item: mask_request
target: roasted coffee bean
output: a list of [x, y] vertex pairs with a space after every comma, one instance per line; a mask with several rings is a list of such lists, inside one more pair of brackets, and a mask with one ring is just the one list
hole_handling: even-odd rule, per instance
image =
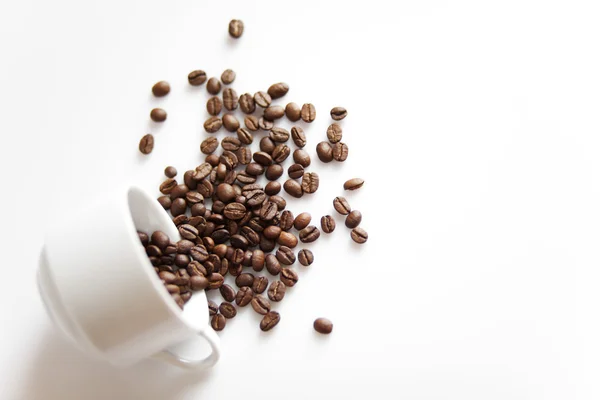
[[280, 192], [281, 188], [281, 184], [279, 182], [273, 181], [269, 181], [265, 186], [265, 193], [269, 195], [276, 195]]
[[329, 142], [323, 141], [318, 144], [316, 148], [317, 153], [318, 157], [322, 162], [327, 163], [331, 162], [333, 159], [333, 149]]
[[259, 120], [258, 125], [259, 123], [259, 128], [265, 131], [269, 131], [274, 127], [274, 123], [272, 121], [268, 120], [263, 117], [262, 116]]
[[207, 277], [212, 275], [212, 274], [217, 272], [215, 269], [214, 264], [210, 261], [205, 261], [203, 265], [203, 266], [206, 271], [206, 275]]
[[271, 309], [271, 305], [268, 299], [263, 296], [264, 295], [258, 294], [254, 296], [254, 297], [251, 301], [251, 305], [255, 312], [262, 315], [266, 315]]
[[210, 300], [208, 300], [208, 302], [209, 316], [213, 316], [217, 314], [218, 312], [218, 306], [214, 301]]
[[165, 110], [160, 108], [155, 108], [151, 110], [150, 117], [154, 122], [164, 122], [167, 118], [167, 114]]
[[345, 108], [341, 107], [335, 107], [331, 109], [330, 114], [332, 119], [338, 121], [344, 119], [347, 115], [347, 111]]
[[201, 203], [204, 201], [204, 197], [199, 193], [196, 191], [189, 191], [185, 194], [185, 198], [186, 202], [190, 207], [196, 204]]
[[253, 97], [255, 104], [262, 108], [266, 108], [270, 105], [272, 100], [271, 96], [268, 93], [261, 91], [255, 93]]
[[283, 187], [286, 192], [293, 197], [298, 198], [299, 198], [303, 196], [303, 190], [301, 184], [297, 182], [298, 181], [292, 179], [288, 179], [284, 184]]
[[254, 277], [252, 274], [248, 273], [242, 273], [236, 277], [235, 282], [238, 287], [245, 287], [243, 286], [251, 287], [254, 281]]
[[209, 176], [213, 168], [210, 164], [205, 162], [205, 163], [200, 164], [196, 169], [194, 174], [193, 177], [196, 181], [199, 181], [204, 179]]
[[164, 195], [162, 196], [161, 196], [157, 199], [161, 206], [166, 210], [170, 209], [172, 203], [170, 197], [171, 196]]
[[298, 260], [302, 266], [308, 266], [312, 264], [314, 260], [314, 256], [312, 252], [307, 249], [303, 249], [298, 252]]
[[159, 278], [167, 284], [172, 284], [177, 280], [177, 276], [173, 273], [168, 271], [162, 271], [158, 273]]
[[286, 105], [285, 110], [285, 114], [288, 119], [293, 122], [295, 122], [299, 120], [301, 116], [300, 113], [301, 113], [301, 109], [299, 105], [293, 102], [291, 102]]
[[240, 264], [236, 264], [230, 263], [229, 268], [228, 270], [230, 275], [235, 277], [239, 276], [242, 272], [243, 270], [243, 266]]
[[311, 218], [311, 214], [307, 212], [303, 212], [298, 215], [294, 220], [294, 221], [293, 225], [295, 229], [300, 230], [304, 229], [305, 228], [310, 224]]
[[165, 176], [168, 178], [174, 178], [177, 174], [177, 170], [175, 167], [171, 166], [167, 166], [164, 171]]
[[306, 103], [302, 106], [301, 111], [301, 119], [305, 122], [310, 123], [314, 121], [316, 117], [316, 111], [314, 105], [310, 103]]
[[218, 199], [225, 203], [229, 203], [230, 202], [236, 197], [236, 193], [232, 185], [226, 183], [222, 183], [217, 186], [216, 193], [216, 195]]
[[230, 136], [226, 136], [221, 142], [221, 146], [222, 146], [224, 150], [232, 151], [236, 151], [240, 148], [241, 144], [241, 142], [238, 138]]
[[149, 242], [149, 238], [147, 234], [143, 232], [139, 231], [137, 231], [138, 237], [141, 243], [144, 247], [148, 245]]
[[286, 286], [280, 281], [278, 280], [274, 280], [276, 281], [272, 281], [269, 287], [268, 292], [268, 298], [272, 301], [278, 302], [282, 300], [284, 298], [286, 290]]
[[276, 204], [272, 202], [268, 201], [263, 204], [263, 205], [260, 210], [259, 215], [259, 216], [262, 220], [269, 221], [273, 219], [277, 213], [278, 209]]
[[327, 132], [327, 136], [329, 141], [334, 144], [340, 142], [342, 138], [342, 129], [340, 125], [336, 123], [333, 123], [328, 127]]
[[190, 277], [186, 270], [184, 269], [179, 269], [175, 274], [176, 278], [174, 282], [173, 283], [180, 286], [184, 286], [190, 283], [189, 282]]
[[[219, 156], [215, 154], [209, 154], [211, 155], [207, 155], [205, 159], [205, 162], [209, 163], [211, 166], [216, 167], [219, 163]], [[217, 148], [218, 146], [218, 141], [217, 143]]]
[[276, 276], [277, 275], [281, 272], [281, 265], [274, 254], [267, 254], [265, 258], [265, 263], [267, 271], [272, 275]]
[[234, 152], [228, 151], [223, 151], [223, 152], [220, 158], [220, 163], [224, 164], [228, 170], [233, 170], [238, 165], [238, 161], [237, 157]]
[[278, 164], [273, 164], [268, 167], [265, 172], [265, 177], [269, 180], [273, 181], [276, 180], [283, 175], [284, 170], [282, 166]]
[[208, 198], [212, 197], [214, 191], [214, 187], [211, 182], [207, 180], [202, 180], [198, 185], [196, 189], [204, 198]]
[[235, 303], [240, 307], [244, 307], [247, 305], [252, 301], [253, 297], [253, 292], [251, 288], [249, 287], [244, 287], [240, 288], [235, 296]]
[[177, 253], [177, 250], [176, 243], [174, 243], [170, 242], [165, 248], [162, 253], [166, 256], [173, 255]]
[[206, 85], [207, 91], [212, 95], [218, 95], [221, 90], [221, 84], [219, 80], [215, 77], [211, 77], [208, 81]]
[[280, 221], [279, 225], [280, 227], [283, 231], [289, 231], [292, 227], [294, 223], [294, 216], [292, 212], [288, 210], [284, 210], [286, 211], [283, 211], [280, 217]]
[[223, 284], [219, 289], [221, 295], [225, 300], [229, 302], [233, 302], [234, 301], [236, 296], [236, 292], [231, 286], [227, 284]]
[[157, 246], [162, 250], [163, 250], [169, 245], [170, 241], [170, 240], [167, 234], [161, 231], [157, 231], [153, 232], [150, 239], [152, 244]]
[[286, 201], [283, 197], [277, 195], [273, 196], [270, 196], [268, 200], [276, 204], [279, 211], [285, 209], [286, 205]]
[[263, 118], [268, 121], [274, 121], [283, 117], [285, 112], [283, 107], [278, 105], [271, 105], [265, 109], [263, 114]]
[[348, 156], [348, 147], [345, 143], [339, 142], [333, 146], [332, 155], [333, 155], [333, 159], [337, 161], [342, 162], [346, 160]]
[[[222, 275], [216, 272], [214, 272], [208, 276], [209, 286], [210, 289], [217, 289], [221, 287], [224, 281], [224, 279]], [[209, 262], [205, 263], [208, 264]]]
[[152, 93], [153, 93], [155, 97], [162, 97], [167, 95], [170, 91], [170, 86], [168, 82], [164, 81], [158, 81], [152, 88]]
[[184, 303], [187, 303], [191, 298], [192, 294], [191, 292], [188, 292], [181, 294], [181, 297]]
[[[249, 246], [253, 247], [258, 245], [260, 241], [260, 235], [250, 227], [249, 226], [245, 226], [241, 228], [241, 234], [245, 237], [247, 241]], [[258, 251], [260, 250], [256, 250], [254, 251]]]
[[236, 77], [236, 73], [232, 70], [231, 69], [227, 69], [222, 73], [221, 78], [222, 83], [229, 85], [230, 84], [234, 81]]
[[251, 266], [252, 252], [253, 251], [247, 250], [244, 253], [244, 255], [242, 263], [243, 266]]
[[185, 214], [185, 213], [187, 209], [187, 204], [185, 200], [181, 198], [176, 198], [178, 199], [173, 200], [170, 209], [171, 213], [174, 217]]
[[254, 112], [256, 108], [255, 102], [253, 97], [249, 93], [245, 93], [240, 96], [239, 101], [239, 105], [241, 110], [246, 114], [250, 114]]
[[320, 232], [318, 228], [312, 225], [310, 225], [303, 229], [299, 232], [299, 236], [300, 240], [304, 243], [308, 243], [316, 241], [320, 236]]
[[265, 167], [260, 164], [252, 162], [248, 164], [245, 170], [247, 174], [254, 176], [258, 176], [263, 174], [265, 170]]
[[263, 203], [266, 198], [266, 194], [261, 190], [253, 190], [255, 191], [247, 192], [246, 196], [247, 200], [247, 202], [246, 200], [248, 206], [253, 207], [257, 206]]
[[205, 121], [204, 126], [205, 131], [209, 133], [215, 133], [223, 126], [223, 122], [220, 117], [215, 116], [211, 117]]
[[193, 178], [194, 173], [195, 175], [195, 170], [189, 170], [185, 172], [183, 177], [185, 185], [191, 190], [196, 190], [198, 183]]
[[[202, 242], [205, 248], [206, 248], [208, 252], [212, 252], [214, 247], [215, 247], [215, 244], [212, 238], [208, 237], [203, 237], [202, 240]], [[219, 256], [215, 255], [213, 255], [217, 257]]]
[[244, 128], [239, 128], [236, 132], [238, 139], [241, 144], [248, 145], [252, 143], [253, 141], [253, 136], [248, 129]]
[[270, 86], [267, 92], [273, 100], [274, 99], [280, 98], [282, 97], [289, 91], [289, 87], [286, 83], [280, 82], [281, 83], [277, 83]]
[[362, 215], [359, 210], [354, 210], [348, 214], [346, 218], [345, 223], [346, 227], [350, 228], [351, 229], [355, 228], [360, 225], [360, 224], [362, 220]]
[[244, 122], [247, 129], [251, 131], [258, 131], [259, 127], [259, 122], [258, 118], [253, 115], [249, 115], [244, 118]]
[[185, 198], [186, 194], [189, 192], [189, 188], [184, 184], [181, 184], [176, 186], [171, 190], [170, 195], [171, 200], [173, 200], [177, 198]]
[[280, 144], [276, 145], [271, 155], [274, 162], [277, 163], [281, 163], [285, 161], [289, 156], [291, 151], [289, 147], [285, 144]]
[[139, 150], [141, 153], [146, 155], [151, 153], [153, 149], [154, 145], [154, 138], [152, 134], [145, 134], [141, 139], [139, 143]]
[[[315, 330], [316, 331], [322, 334], [329, 334], [332, 332], [333, 326], [332, 322], [329, 320], [325, 318], [317, 318], [314, 322], [313, 326]], [[332, 117], [333, 115], [333, 110], [332, 112]]]
[[[286, 246], [280, 246], [276, 253], [277, 260], [282, 264], [285, 265], [291, 265], [296, 261], [296, 257], [292, 249]], [[282, 234], [284, 233], [283, 231]]]
[[283, 268], [280, 274], [280, 278], [281, 282], [283, 282], [285, 286], [289, 287], [293, 287], [298, 281], [298, 276], [296, 272], [290, 268]]
[[293, 154], [293, 156], [294, 162], [300, 165], [304, 168], [306, 168], [311, 164], [311, 160], [309, 155], [305, 150], [301, 149], [296, 149]]
[[235, 153], [237, 157], [240, 164], [245, 165], [249, 164], [252, 160], [252, 153], [249, 147], [243, 146], [242, 146]]
[[368, 239], [368, 234], [365, 230], [360, 227], [357, 227], [351, 230], [351, 239], [357, 243], [361, 244], [365, 243]]
[[178, 227], [188, 222], [188, 217], [185, 215], [179, 215], [175, 217], [174, 217], [172, 221]]
[[[238, 234], [235, 234], [230, 237], [230, 242], [233, 247], [237, 249], [238, 248], [243, 250], [247, 250], [249, 244], [247, 239], [242, 235]], [[231, 203], [234, 204], [238, 204], [236, 203]]]
[[240, 126], [239, 122], [235, 116], [231, 113], [227, 113], [223, 115], [222, 121], [224, 128], [230, 132], [236, 132], [236, 131]]
[[333, 205], [336, 211], [342, 215], [347, 215], [351, 212], [351, 208], [349, 203], [348, 202], [344, 197], [338, 196], [333, 201]]
[[204, 70], [194, 70], [188, 74], [188, 81], [190, 85], [195, 86], [199, 86], [203, 84], [207, 79], [207, 76]]
[[225, 328], [226, 324], [226, 320], [224, 316], [221, 314], [216, 314], [212, 316], [211, 321], [211, 327], [216, 331], [221, 331]]
[[270, 155], [275, 147], [275, 143], [272, 141], [270, 137], [266, 136], [261, 139], [259, 143], [260, 151], [267, 153]]
[[228, 30], [231, 37], [237, 39], [241, 37], [243, 33], [244, 29], [244, 25], [242, 21], [240, 20], [234, 19], [230, 21]]
[[182, 238], [190, 240], [195, 240], [198, 235], [198, 229], [188, 224], [184, 224], [179, 227], [178, 230]]
[[269, 239], [273, 240], [277, 240], [280, 235], [282, 232], [281, 228], [277, 226], [273, 225], [271, 225], [264, 229], [263, 234], [263, 235]]
[[[265, 255], [263, 251], [259, 249], [255, 249], [254, 251], [253, 249], [251, 263], [253, 270], [258, 272], [262, 270], [264, 268], [265, 262]], [[260, 236], [259, 239], [260, 241]]]
[[202, 216], [204, 215], [206, 211], [206, 207], [205, 205], [201, 203], [196, 203], [198, 204], [195, 204], [190, 207], [192, 217], [193, 216]]
[[227, 110], [233, 111], [233, 110], [237, 109], [238, 105], [238, 96], [236, 91], [232, 88], [226, 88], [223, 92], [223, 104]]
[[296, 247], [298, 243], [298, 240], [296, 236], [291, 233], [284, 231], [282, 231], [277, 240], [278, 244], [285, 247], [292, 248]]
[[264, 166], [268, 166], [272, 164], [273, 160], [269, 154], [261, 151], [253, 154], [253, 160], [258, 163]]
[[252, 287], [253, 292], [257, 294], [261, 294], [266, 290], [269, 283], [268, 279], [264, 276], [259, 276], [254, 279]]
[[189, 254], [190, 250], [195, 246], [194, 242], [191, 241], [186, 239], [181, 239], [183, 240], [178, 241], [176, 245], [176, 249], [177, 253], [184, 254]]
[[344, 184], [343, 186], [345, 190], [356, 190], [362, 187], [364, 183], [364, 180], [359, 178], [352, 178], [354, 179], [347, 180]]
[[291, 128], [291, 137], [297, 147], [303, 148], [306, 144], [306, 137], [304, 132], [302, 128], [295, 126]]
[[209, 98], [206, 105], [207, 112], [211, 115], [216, 116], [220, 113], [222, 109], [222, 105], [223, 105], [221, 100], [218, 96], [214, 96], [210, 98]]
[[335, 229], [336, 225], [335, 221], [332, 216], [328, 215], [326, 215], [321, 218], [321, 227], [324, 233], [332, 233]]
[[193, 260], [195, 260], [202, 263], [208, 260], [209, 259], [209, 255], [208, 251], [205, 246], [201, 245], [196, 245], [190, 249], [189, 254]]
[[214, 240], [216, 244], [219, 244], [227, 242], [230, 238], [230, 232], [226, 229], [222, 228], [220, 229], [216, 229], [211, 235], [212, 239]]
[[180, 289], [179, 286], [172, 284], [167, 284], [165, 286], [170, 294], [178, 294], [180, 293]]
[[203, 276], [199, 275], [194, 275], [190, 277], [190, 284], [191, 288], [195, 291], [204, 290], [209, 286], [209, 282], [207, 278]]
[[259, 245], [260, 249], [267, 253], [272, 251], [275, 248], [276, 242], [263, 236], [261, 236], [260, 244]]

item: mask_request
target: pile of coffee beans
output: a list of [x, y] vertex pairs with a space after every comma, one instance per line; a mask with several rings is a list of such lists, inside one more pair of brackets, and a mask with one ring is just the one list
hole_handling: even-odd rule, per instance
[[[319, 239], [321, 233], [330, 234], [337, 228], [332, 215], [321, 216], [319, 229], [309, 213], [303, 212], [296, 216], [288, 209], [284, 195], [299, 198], [316, 193], [321, 185], [318, 173], [311, 170], [312, 160], [304, 148], [307, 144], [306, 125], [294, 125], [289, 131], [277, 124], [283, 117], [292, 122], [313, 123], [317, 114], [314, 104], [276, 103], [288, 94], [290, 86], [283, 82], [273, 83], [267, 90], [238, 94], [232, 85], [236, 77], [236, 71], [227, 69], [217, 76], [209, 77], [205, 71], [197, 69], [188, 74], [188, 83], [193, 86], [205, 86], [209, 96], [206, 106], [209, 117], [203, 125], [207, 135], [198, 146], [205, 160], [195, 167], [184, 172], [178, 181], [178, 170], [170, 165], [164, 171], [166, 178], [160, 185], [158, 203], [170, 213], [182, 239], [174, 243], [164, 232], [139, 232], [139, 238], [156, 272], [177, 304], [182, 308], [197, 290], [218, 290], [223, 300], [219, 305], [210, 300], [208, 305], [212, 328], [219, 331], [225, 328], [227, 321], [237, 316], [237, 308], [250, 305], [254, 311], [263, 316], [259, 329], [268, 331], [278, 324], [281, 317], [272, 305], [283, 300], [287, 291], [298, 283], [298, 275], [292, 266], [297, 261], [306, 268], [314, 262], [314, 254], [307, 248], [296, 250], [299, 245], [311, 243]], [[341, 122], [347, 115], [347, 109], [338, 106], [331, 109], [330, 115], [333, 121], [326, 131], [327, 140], [315, 145], [319, 160], [324, 163], [345, 161], [348, 157], [349, 147], [344, 143]], [[345, 224], [353, 241], [362, 244], [368, 240], [367, 232], [359, 226], [362, 221], [362, 212], [352, 209], [346, 198], [339, 196], [333, 200], [333, 208], [345, 218]], [[151, 154], [155, 139], [148, 133], [140, 140], [139, 149], [142, 154]], [[334, 324], [325, 318], [318, 318], [313, 325], [318, 333], [329, 334]], [[160, 81], [151, 88], [155, 97], [167, 96], [171, 89], [168, 82]], [[231, 20], [228, 33], [234, 38], [239, 38], [245, 29], [241, 20]], [[167, 118], [167, 111], [155, 107], [149, 115], [153, 121], [163, 123]], [[344, 183], [344, 190], [357, 190], [365, 184], [361, 178], [353, 178]], [[281, 164], [291, 156], [293, 163], [286, 172]], [[230, 133], [220, 140], [213, 135], [223, 129]], [[253, 152], [249, 146], [257, 140], [260, 151]], [[263, 175], [268, 183], [261, 185]], [[288, 177], [278, 181], [287, 172]]]

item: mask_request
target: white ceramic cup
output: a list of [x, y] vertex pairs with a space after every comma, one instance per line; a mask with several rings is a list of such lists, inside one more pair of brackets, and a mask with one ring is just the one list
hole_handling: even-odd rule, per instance
[[153, 356], [185, 368], [205, 368], [213, 366], [219, 359], [219, 338], [210, 326], [206, 296], [203, 292], [196, 292], [182, 311], [172, 299], [151, 265], [138, 239], [137, 230], [149, 233], [158, 230], [164, 231], [174, 242], [180, 239], [179, 233], [167, 214], [156, 200], [139, 188], [129, 187], [109, 195], [83, 210], [77, 210], [63, 217], [60, 222], [48, 230], [40, 257], [38, 276], [38, 287], [47, 310], [55, 324], [83, 351], [119, 366], [128, 366], [148, 357]]

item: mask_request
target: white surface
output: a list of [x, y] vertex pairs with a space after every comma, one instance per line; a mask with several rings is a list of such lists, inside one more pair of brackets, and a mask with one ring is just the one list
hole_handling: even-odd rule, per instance
[[[0, 5], [2, 145], [0, 151], [3, 172], [3, 277], [0, 281], [0, 399], [223, 399], [264, 397], [267, 390], [289, 399], [323, 398], [490, 399], [590, 399], [599, 397], [600, 326], [597, 313], [600, 227], [599, 144], [600, 110], [599, 5], [594, 1], [416, 2], [288, 2], [20, 1]], [[167, 163], [182, 171], [199, 163], [206, 94], [187, 85], [186, 74], [197, 67], [217, 76], [227, 67], [239, 73], [234, 86], [240, 93], [264, 89], [277, 80], [289, 82], [291, 89], [283, 101], [314, 102], [318, 120], [307, 129], [310, 152], [325, 135], [328, 109], [341, 104], [350, 111], [342, 127], [351, 152], [346, 164], [324, 166], [312, 159], [322, 181], [320, 190], [305, 203], [288, 201], [293, 212], [308, 210], [316, 217], [332, 212], [331, 201], [348, 177], [361, 176], [367, 181], [363, 189], [348, 196], [352, 206], [363, 211], [369, 242], [361, 248], [352, 245], [340, 219], [336, 231], [313, 246], [317, 262], [307, 270], [300, 269], [301, 281], [278, 307], [283, 316], [280, 325], [267, 335], [259, 332], [257, 316], [247, 308], [222, 332], [223, 357], [216, 369], [202, 376], [186, 375], [152, 361], [123, 372], [89, 360], [63, 342], [51, 327], [35, 290], [34, 275], [44, 227], [82, 199], [94, 198], [113, 184], [130, 181], [154, 190]], [[148, 130], [156, 134], [156, 149], [149, 158], [139, 156], [137, 142]], [[312, 321], [322, 315], [334, 320], [334, 334], [322, 338], [312, 331]], [[238, 43], [227, 38], [227, 23], [232, 18], [244, 19], [247, 31]], [[159, 79], [169, 80], [174, 90], [166, 99], [152, 99], [149, 88]], [[162, 127], [151, 124], [147, 115], [153, 106], [165, 106], [170, 116]]]

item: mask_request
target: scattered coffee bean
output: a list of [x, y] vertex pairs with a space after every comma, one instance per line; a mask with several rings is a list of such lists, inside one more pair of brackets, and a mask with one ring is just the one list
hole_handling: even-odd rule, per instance
[[366, 242], [368, 238], [368, 234], [365, 230], [360, 227], [357, 227], [351, 230], [351, 239], [357, 243], [362, 244]]
[[294, 220], [294, 221], [293, 225], [296, 230], [301, 230], [308, 226], [310, 224], [311, 218], [311, 214], [307, 212], [301, 212]]
[[321, 218], [321, 227], [323, 231], [323, 232], [328, 234], [333, 232], [335, 229], [336, 225], [335, 221], [332, 216], [328, 215], [326, 215]]
[[170, 86], [168, 82], [164, 81], [158, 81], [152, 88], [152, 93], [157, 97], [162, 97], [167, 95], [170, 91]]
[[169, 245], [170, 241], [169, 237], [164, 232], [160, 231], [157, 231], [153, 232], [150, 238], [152, 244], [157, 246], [162, 250], [163, 250]]
[[207, 76], [204, 70], [194, 70], [188, 74], [188, 80], [189, 84], [193, 86], [197, 86], [201, 85], [207, 80]]
[[292, 249], [286, 246], [280, 246], [276, 253], [276, 257], [278, 261], [282, 264], [287, 265], [291, 265], [296, 261], [296, 257]]
[[291, 128], [291, 137], [297, 147], [303, 148], [306, 144], [306, 137], [302, 128], [295, 126]]
[[184, 224], [179, 227], [178, 230], [182, 238], [190, 240], [195, 240], [197, 237], [199, 232], [196, 228], [188, 224]]
[[305, 122], [310, 123], [314, 121], [316, 117], [316, 111], [314, 105], [310, 103], [306, 103], [302, 106], [301, 111], [301, 119]]
[[240, 20], [234, 19], [230, 21], [228, 30], [231, 37], [236, 38], [236, 39], [241, 37], [243, 33], [244, 29], [244, 25], [242, 21]]
[[226, 318], [229, 319], [233, 318], [237, 315], [237, 311], [234, 305], [229, 302], [224, 302], [220, 304], [219, 309], [220, 313]]
[[171, 209], [170, 208], [172, 204], [170, 197], [170, 196], [165, 195], [158, 197], [158, 201], [165, 210]]
[[164, 122], [167, 118], [167, 114], [165, 110], [160, 108], [155, 108], [151, 110], [150, 117], [154, 122]]
[[281, 213], [279, 227], [284, 231], [288, 231], [292, 228], [294, 221], [294, 216], [292, 212], [288, 210], [286, 210]]
[[284, 184], [283, 187], [286, 192], [293, 197], [298, 198], [299, 198], [303, 196], [303, 190], [301, 184], [297, 182], [298, 181], [292, 179], [288, 179]]
[[[208, 276], [209, 286], [210, 289], [216, 289], [220, 288], [224, 281], [224, 277], [218, 273], [214, 272]], [[207, 265], [210, 262], [206, 262]]]
[[276, 195], [280, 192], [281, 188], [281, 184], [279, 182], [275, 181], [271, 181], [266, 184], [266, 185], [264, 190], [267, 195]]
[[352, 178], [354, 179], [347, 180], [344, 184], [343, 186], [345, 190], [356, 190], [362, 187], [364, 183], [364, 180], [359, 178]]
[[145, 134], [141, 139], [139, 143], [139, 150], [141, 153], [146, 155], [151, 153], [153, 149], [154, 145], [154, 138], [152, 134]]
[[243, 287], [238, 290], [238, 291], [235, 297], [235, 303], [240, 307], [244, 307], [250, 303], [253, 299], [253, 292], [251, 288], [249, 287]]
[[278, 164], [274, 164], [269, 166], [268, 166], [265, 173], [265, 176], [267, 179], [272, 181], [277, 179], [282, 176], [284, 171], [282, 166]]
[[236, 77], [236, 73], [232, 70], [231, 69], [227, 69], [222, 73], [221, 78], [222, 83], [229, 85], [230, 84], [234, 81]]
[[199, 275], [192, 275], [190, 278], [190, 284], [191, 288], [195, 291], [204, 290], [209, 286], [209, 282], [207, 278], [203, 276]]
[[340, 142], [342, 138], [342, 129], [340, 125], [336, 123], [333, 123], [328, 127], [327, 132], [327, 136], [330, 143], [334, 144]]
[[185, 213], [187, 209], [187, 204], [184, 199], [180, 198], [176, 198], [178, 199], [173, 200], [170, 209], [171, 213], [174, 217], [185, 214]]
[[259, 121], [257, 117], [253, 115], [249, 115], [245, 117], [244, 122], [247, 129], [251, 131], [258, 131], [259, 127]]
[[269, 136], [273, 142], [277, 142], [282, 143], [288, 141], [290, 135], [289, 133], [286, 129], [278, 127], [274, 127], [270, 132]]
[[274, 162], [278, 163], [279, 164], [283, 162], [289, 157], [291, 149], [285, 144], [281, 143], [277, 145], [276, 145], [271, 155]]
[[253, 141], [253, 136], [251, 132], [248, 129], [244, 128], [239, 128], [236, 132], [238, 140], [239, 140], [241, 144], [248, 145], [250, 145]]
[[345, 221], [345, 225], [349, 228], [351, 229], [355, 228], [360, 225], [360, 224], [362, 220], [362, 216], [361, 212], [357, 210], [352, 210], [347, 216]]
[[313, 326], [315, 330], [316, 331], [322, 334], [329, 334], [332, 332], [333, 326], [332, 322], [329, 320], [325, 318], [317, 318], [314, 322]]
[[304, 174], [304, 168], [302, 165], [298, 164], [292, 164], [288, 169], [288, 176], [293, 179], [297, 179], [301, 178]]
[[218, 306], [214, 301], [210, 300], [208, 300], [208, 303], [209, 315], [212, 316], [216, 315], [218, 312]]
[[294, 234], [285, 231], [281, 232], [277, 240], [278, 244], [282, 246], [290, 248], [294, 248], [296, 247], [298, 243], [298, 239], [297, 238]]
[[304, 193], [315, 193], [317, 190], [319, 186], [319, 178], [318, 174], [314, 172], [309, 172], [311, 173], [305, 173], [302, 178], [302, 182], [301, 186]]
[[269, 197], [269, 201], [276, 204], [279, 211], [281, 211], [286, 208], [287, 203], [286, 201], [283, 197], [276, 195]]
[[246, 114], [250, 114], [254, 112], [256, 108], [255, 102], [253, 97], [250, 93], [245, 93], [240, 96], [239, 101], [239, 105], [241, 110]]
[[341, 107], [335, 107], [331, 109], [330, 114], [332, 119], [338, 121], [344, 119], [347, 115], [347, 111], [345, 108]]
[[257, 152], [253, 154], [253, 160], [259, 164], [263, 165], [264, 166], [268, 166], [272, 164], [273, 160], [269, 154], [261, 151], [262, 152]]
[[238, 105], [238, 96], [235, 90], [231, 88], [226, 88], [223, 92], [223, 103], [225, 107], [226, 108], [231, 111], [237, 109]]
[[138, 237], [142, 245], [142, 246], [146, 247], [147, 246], [149, 242], [149, 238], [147, 234], [143, 232], [139, 231], [137, 231]]
[[229, 302], [233, 302], [235, 300], [236, 296], [236, 292], [231, 286], [227, 284], [223, 284], [219, 289], [220, 292], [222, 296], [225, 300]]
[[211, 327], [216, 331], [221, 331], [225, 328], [226, 322], [226, 321], [225, 317], [221, 314], [216, 314], [212, 316], [211, 321]]
[[222, 119], [223, 126], [230, 132], [236, 132], [237, 130], [240, 126], [239, 122], [235, 116], [231, 113], [225, 113]]
[[316, 148], [317, 153], [318, 157], [322, 162], [327, 163], [331, 162], [333, 159], [333, 149], [330, 144], [329, 142], [323, 141], [318, 144]]
[[286, 83], [280, 82], [281, 83], [277, 83], [270, 86], [267, 92], [271, 97], [272, 99], [276, 99], [284, 96], [289, 91], [289, 87]]
[[265, 262], [266, 268], [267, 270], [270, 274], [275, 276], [279, 274], [281, 270], [281, 265], [274, 254], [267, 254], [265, 258]]
[[339, 142], [338, 141], [333, 147], [332, 153], [334, 160], [341, 162], [345, 161], [347, 159], [348, 155], [348, 147], [345, 143]]
[[266, 108], [270, 105], [272, 100], [271, 96], [268, 93], [260, 91], [255, 93], [253, 97], [255, 104], [262, 108]]
[[242, 144], [240, 140], [236, 137], [231, 136], [227, 136], [221, 141], [221, 145], [224, 150], [232, 151], [236, 151], [240, 148]]
[[310, 243], [316, 241], [320, 236], [320, 232], [318, 228], [312, 225], [310, 225], [300, 231], [299, 234], [299, 239], [304, 243]]
[[266, 131], [270, 131], [274, 126], [274, 125], [273, 121], [268, 120], [264, 118], [264, 116], [259, 119], [258, 124], [260, 129]]
[[254, 297], [251, 301], [251, 305], [255, 312], [262, 315], [266, 315], [271, 309], [271, 304], [267, 298], [260, 294], [258, 294], [254, 296]]
[[206, 85], [207, 91], [212, 95], [218, 95], [221, 90], [221, 82], [215, 77], [211, 77], [208, 81]]
[[349, 203], [348, 202], [344, 197], [338, 196], [333, 201], [333, 205], [336, 211], [342, 215], [347, 215], [351, 212], [351, 208]]
[[291, 102], [286, 105], [285, 110], [285, 114], [288, 119], [293, 122], [295, 122], [299, 120], [301, 116], [301, 109], [299, 105], [293, 102]]
[[184, 198], [187, 193], [189, 192], [189, 188], [184, 184], [179, 184], [172, 189], [170, 193], [170, 197], [173, 201], [177, 198]]
[[307, 249], [303, 249], [299, 251], [298, 256], [298, 260], [302, 266], [308, 266], [312, 264], [314, 260], [314, 257], [313, 252]]
[[263, 331], [268, 331], [270, 330], [280, 322], [280, 314], [276, 311], [269, 311], [263, 318], [260, 323], [260, 329]]
[[280, 278], [281, 282], [283, 282], [285, 286], [289, 287], [293, 287], [298, 281], [298, 276], [296, 272], [290, 268], [283, 268], [280, 274]]
[[282, 300], [284, 298], [286, 290], [286, 286], [281, 281], [277, 280], [273, 281], [272, 281], [269, 287], [267, 294], [268, 294], [268, 298], [272, 301], [278, 302]]
[[268, 279], [264, 276], [259, 276], [254, 279], [252, 287], [253, 292], [257, 294], [261, 294], [266, 290], [269, 283]]
[[165, 176], [168, 178], [174, 178], [177, 174], [177, 170], [175, 167], [171, 166], [167, 166], [164, 171]]
[[311, 163], [311, 159], [309, 155], [305, 150], [301, 149], [296, 149], [293, 154], [293, 158], [295, 162], [301, 165], [305, 168], [307, 168]]
[[223, 105], [221, 100], [218, 96], [214, 96], [210, 98], [209, 98], [207, 102], [206, 107], [207, 111], [210, 115], [215, 116], [219, 115], [222, 109], [222, 105]]
[[264, 111], [263, 118], [268, 121], [274, 121], [283, 117], [284, 115], [284, 109], [282, 106], [276, 105], [272, 105], [264, 109]]
[[206, 132], [211, 133], [215, 133], [223, 126], [223, 122], [220, 117], [215, 116], [213, 116], [209, 118], [204, 122], [204, 128]]
[[241, 288], [247, 286], [247, 287], [251, 287], [254, 281], [254, 277], [252, 274], [248, 273], [243, 273], [239, 275], [238, 275], [235, 280], [236, 285]]

